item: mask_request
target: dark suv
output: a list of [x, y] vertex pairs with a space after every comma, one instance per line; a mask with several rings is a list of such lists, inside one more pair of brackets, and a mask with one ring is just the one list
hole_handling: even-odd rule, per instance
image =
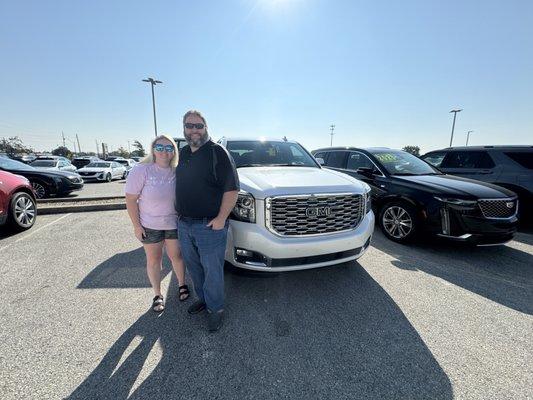
[[384, 233], [389, 239], [399, 242], [407, 242], [423, 232], [427, 232], [453, 240], [469, 242], [483, 245], [500, 244], [510, 240], [516, 231], [518, 202], [516, 195], [509, 190], [495, 185], [445, 174], [415, 156], [403, 151], [384, 148], [363, 148], [341, 147], [316, 150], [312, 152], [315, 157], [323, 160], [326, 167], [348, 174], [369, 184], [372, 191], [372, 201], [379, 225]]
[[445, 173], [478, 180], [499, 185], [513, 191], [519, 196], [521, 207], [521, 215], [533, 216], [531, 208], [533, 201], [533, 146], [472, 146], [468, 147], [454, 147], [430, 152], [420, 157]]

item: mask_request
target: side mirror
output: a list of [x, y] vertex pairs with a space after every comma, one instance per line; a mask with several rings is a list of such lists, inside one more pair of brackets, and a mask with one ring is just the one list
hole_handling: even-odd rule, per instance
[[361, 167], [357, 169], [356, 172], [357, 173], [364, 176], [371, 177], [375, 175], [374, 173], [374, 169], [369, 167]]
[[320, 158], [316, 158], [316, 160], [319, 164], [320, 165], [322, 166], [326, 164], [325, 163], [324, 159], [319, 157]]

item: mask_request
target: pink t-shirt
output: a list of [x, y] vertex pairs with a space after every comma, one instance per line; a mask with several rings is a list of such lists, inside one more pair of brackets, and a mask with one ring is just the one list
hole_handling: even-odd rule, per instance
[[139, 195], [138, 203], [141, 225], [147, 228], [161, 230], [177, 229], [177, 214], [175, 208], [175, 169], [171, 167], [167, 168], [162, 168], [154, 163], [149, 164], [136, 164], [130, 171], [128, 175], [125, 187], [125, 193]]

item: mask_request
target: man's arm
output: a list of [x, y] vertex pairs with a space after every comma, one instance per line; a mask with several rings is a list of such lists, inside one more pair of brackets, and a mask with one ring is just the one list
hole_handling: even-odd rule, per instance
[[228, 191], [224, 193], [218, 215], [214, 219], [209, 222], [207, 226], [211, 226], [213, 230], [218, 230], [223, 229], [225, 224], [226, 220], [233, 209], [237, 201], [238, 195], [238, 191], [236, 190], [234, 191]]

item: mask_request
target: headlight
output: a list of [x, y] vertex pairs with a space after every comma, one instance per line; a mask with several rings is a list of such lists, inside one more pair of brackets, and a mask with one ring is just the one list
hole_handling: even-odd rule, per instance
[[62, 178], [58, 176], [53, 176], [53, 180], [57, 183], [59, 184], [62, 183]]
[[478, 202], [474, 200], [466, 200], [454, 198], [449, 198], [434, 196], [435, 199], [444, 203], [461, 206], [475, 206]]
[[238, 194], [238, 198], [235, 207], [233, 208], [232, 215], [237, 220], [245, 222], [255, 223], [255, 200], [253, 196], [246, 192], [242, 191]]
[[366, 213], [368, 213], [372, 210], [371, 197], [371, 191], [369, 190], [364, 193], [365, 199], [365, 207]]

